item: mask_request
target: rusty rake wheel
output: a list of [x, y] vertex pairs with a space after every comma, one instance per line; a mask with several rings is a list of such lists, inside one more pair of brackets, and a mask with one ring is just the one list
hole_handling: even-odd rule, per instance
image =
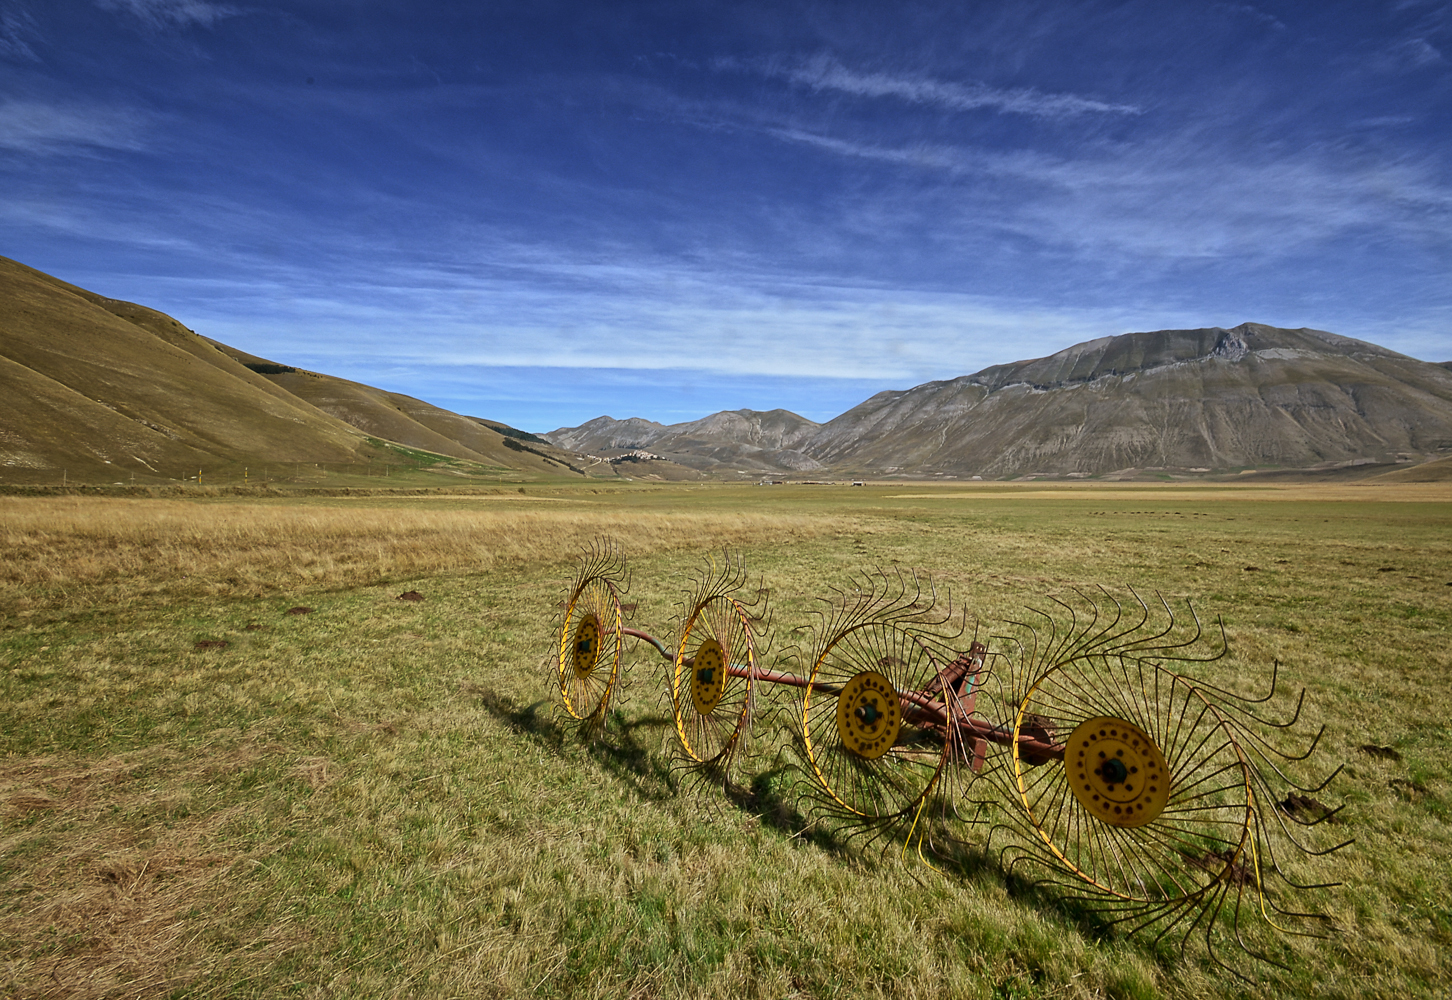
[[864, 578], [856, 589], [840, 592], [833, 610], [825, 614], [811, 654], [810, 676], [799, 707], [800, 745], [817, 815], [847, 833], [869, 842], [898, 835], [921, 848], [957, 838], [951, 833], [963, 788], [972, 777], [976, 741], [960, 736], [982, 673], [965, 674], [966, 662], [951, 644], [962, 635], [962, 626], [953, 627], [951, 601], [945, 612], [936, 611], [931, 583], [912, 576], [879, 572]]
[[747, 747], [767, 627], [761, 593], [748, 602], [740, 595], [748, 577], [741, 562], [727, 555], [704, 572], [683, 603], [679, 642], [670, 668], [669, 687], [679, 766], [695, 778], [717, 783], [729, 782], [734, 764]]
[[622, 680], [623, 644], [623, 618], [620, 595], [625, 588], [626, 573], [623, 557], [613, 543], [601, 539], [587, 548], [564, 604], [554, 668], [554, 691], [561, 709], [589, 737], [602, 731]]
[[[1165, 601], [1154, 610], [1134, 595], [1130, 614], [1106, 592], [1058, 603], [1058, 612], [1019, 624], [1004, 645], [1017, 651], [1011, 700], [1014, 743], [998, 774], [1009, 801], [1009, 868], [1027, 865], [1043, 873], [1043, 880], [1113, 925], [1177, 942], [1182, 951], [1193, 936], [1203, 940], [1212, 960], [1241, 976], [1217, 948], [1219, 926], [1250, 957], [1280, 964], [1242, 933], [1249, 917], [1260, 915], [1282, 932], [1311, 932], [1316, 916], [1293, 904], [1296, 895], [1331, 885], [1297, 883], [1284, 865], [1291, 855], [1323, 855], [1343, 845], [1320, 849], [1295, 830], [1327, 821], [1335, 812], [1322, 806], [1288, 818], [1277, 806], [1285, 791], [1318, 792], [1331, 778], [1310, 789], [1293, 783], [1282, 763], [1307, 759], [1320, 735], [1300, 755], [1280, 751], [1274, 733], [1285, 733], [1299, 718], [1301, 702], [1288, 721], [1266, 722], [1253, 713], [1275, 693], [1254, 699], [1241, 697], [1165, 665], [1204, 664], [1225, 656], [1223, 629], [1217, 643], [1208, 642], [1192, 609], [1183, 630]], [[1020, 752], [1022, 736], [1059, 747], [1053, 755]]]

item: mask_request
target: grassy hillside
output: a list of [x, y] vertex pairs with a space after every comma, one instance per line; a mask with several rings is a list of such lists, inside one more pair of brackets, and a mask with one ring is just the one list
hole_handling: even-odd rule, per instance
[[[104, 307], [93, 298], [15, 262], [0, 259], [0, 323], [5, 331], [0, 372], [0, 414], [7, 481], [31, 472], [55, 478], [62, 462], [77, 480], [181, 479], [202, 467], [234, 463], [239, 457], [268, 455], [278, 462], [355, 462], [366, 445], [366, 436], [287, 395], [228, 359], [200, 357], [209, 348], [178, 324], [148, 310], [117, 303]], [[144, 325], [122, 317], [129, 313], [144, 320]]]
[[[243, 500], [0, 499], [0, 860], [4, 990], [13, 996], [419, 996], [1396, 997], [1440, 997], [1452, 967], [1452, 849], [1449, 845], [1452, 524], [1447, 486], [1068, 486], [699, 488], [587, 485], [514, 495]], [[1348, 803], [1333, 832], [1357, 843], [1303, 871], [1345, 885], [1317, 896], [1334, 921], [1326, 938], [1281, 938], [1250, 928], [1289, 968], [1263, 967], [1245, 984], [1190, 953], [1119, 935], [1004, 869], [981, 828], [964, 830], [968, 846], [928, 867], [894, 842], [881, 854], [810, 826], [782, 729], [794, 702], [786, 690], [763, 693], [743, 789], [732, 798], [682, 787], [668, 751], [671, 734], [659, 660], [642, 643], [632, 651], [626, 698], [603, 740], [582, 743], [549, 708], [546, 678], [564, 591], [579, 547], [606, 533], [631, 555], [630, 625], [667, 634], [684, 588], [729, 544], [752, 572], [746, 598], [767, 597], [774, 615], [768, 663], [792, 670], [825, 598], [870, 566], [923, 567], [973, 616], [999, 620], [1078, 586], [1192, 597], [1206, 621], [1224, 615], [1231, 655], [1204, 668], [1221, 684], [1255, 691], [1278, 660], [1287, 689], [1267, 713], [1307, 687], [1302, 729], [1327, 728], [1303, 775], [1346, 768], [1318, 798]]]
[[192, 481], [233, 484], [263, 479], [342, 486], [384, 475], [401, 476], [400, 485], [438, 483], [441, 476], [478, 480], [579, 478], [583, 473], [568, 453], [496, 422], [458, 415], [410, 397], [265, 361], [200, 336], [173, 318], [142, 305], [106, 298], [5, 258], [0, 262], [0, 484], [157, 484]]
[[1445, 482], [1452, 479], [1452, 456], [1424, 463], [1407, 468], [1394, 470], [1384, 473], [1379, 477], [1380, 481], [1404, 483], [1425, 482]]
[[511, 427], [460, 415], [409, 396], [259, 358], [223, 344], [212, 342], [219, 351], [240, 363], [276, 387], [371, 436], [467, 461], [550, 474], [578, 469], [572, 455], [530, 435], [506, 434]]

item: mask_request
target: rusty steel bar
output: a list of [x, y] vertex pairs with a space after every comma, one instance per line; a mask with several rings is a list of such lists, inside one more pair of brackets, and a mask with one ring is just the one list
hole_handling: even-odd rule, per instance
[[[950, 723], [970, 739], [982, 739], [1003, 746], [1011, 746], [1015, 741], [1012, 730], [992, 725], [982, 720], [971, 718], [951, 720], [948, 706], [936, 700], [936, 696], [916, 691], [899, 691], [899, 697], [907, 710], [904, 715], [917, 723], [925, 722], [946, 731]], [[791, 673], [762, 669], [753, 672], [734, 664], [728, 664], [727, 671], [730, 676], [745, 678], [749, 676], [767, 683], [810, 689], [825, 694], [840, 694], [840, 686], [810, 680]], [[1017, 739], [1020, 756], [1028, 761], [1063, 760], [1066, 747], [1062, 744], [1042, 740], [1030, 735], [1020, 735]], [[658, 638], [638, 630], [623, 628], [622, 635], [649, 642], [666, 660], [674, 662], [675, 656]], [[687, 658], [686, 665], [693, 665], [693, 658]]]
[[674, 653], [667, 649], [661, 641], [648, 633], [630, 628], [621, 628], [621, 635], [643, 640], [653, 645], [656, 649], [665, 659], [673, 661]]

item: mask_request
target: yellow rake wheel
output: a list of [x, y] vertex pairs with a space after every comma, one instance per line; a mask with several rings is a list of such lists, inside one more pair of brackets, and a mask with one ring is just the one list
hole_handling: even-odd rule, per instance
[[928, 724], [916, 701], [932, 701], [920, 694], [939, 678], [943, 663], [921, 636], [890, 622], [870, 621], [843, 628], [827, 638], [815, 655], [801, 710], [803, 743], [811, 774], [825, 806], [846, 820], [874, 828], [904, 820], [912, 823], [939, 781], [949, 757], [949, 742]]
[[[1299, 784], [1285, 768], [1311, 756], [1319, 734], [1298, 754], [1278, 749], [1299, 719], [1301, 702], [1280, 722], [1264, 709], [1276, 694], [1275, 674], [1263, 697], [1241, 696], [1166, 666], [1165, 662], [1204, 665], [1225, 656], [1224, 636], [1208, 644], [1191, 608], [1188, 625], [1180, 626], [1166, 601], [1153, 611], [1131, 591], [1129, 611], [1103, 590], [1071, 604], [1055, 599], [1059, 612], [1012, 624], [1010, 634], [995, 639], [1010, 670], [1010, 750], [992, 776], [1013, 803], [994, 833], [1009, 838], [1003, 853], [1011, 868], [1029, 867], [1078, 905], [1125, 929], [1188, 944], [1192, 935], [1202, 938], [1212, 961], [1240, 976], [1216, 947], [1226, 939], [1253, 958], [1277, 964], [1247, 933], [1253, 917], [1286, 934], [1314, 934], [1322, 918], [1299, 904], [1307, 891], [1331, 888], [1331, 883], [1305, 884], [1282, 867], [1290, 857], [1328, 854], [1346, 844], [1317, 848], [1319, 833], [1302, 833], [1300, 828], [1318, 827], [1338, 811], [1301, 796], [1324, 788], [1336, 772], [1315, 786]], [[1301, 815], [1283, 804], [1297, 800], [1313, 804]]]
[[621, 680], [623, 648], [623, 616], [619, 597], [623, 579], [623, 564], [615, 550], [607, 544], [598, 544], [589, 551], [568, 595], [559, 632], [555, 669], [556, 693], [566, 715], [592, 733], [603, 727]]
[[1050, 670], [1034, 683], [1016, 711], [1014, 736], [1046, 737], [1064, 747], [1064, 760], [1033, 764], [1013, 746], [1013, 778], [1018, 801], [1049, 852], [1089, 890], [1129, 907], [1182, 907], [1213, 897], [1227, 882], [1259, 879], [1254, 839], [1256, 800], [1250, 767], [1221, 714], [1185, 679], [1156, 665], [1137, 665], [1130, 688], [1112, 662], [1087, 657]]
[[749, 737], [758, 665], [753, 610], [715, 585], [720, 580], [709, 580], [689, 604], [671, 669], [670, 688], [674, 725], [686, 766], [723, 780], [729, 777], [730, 765]]

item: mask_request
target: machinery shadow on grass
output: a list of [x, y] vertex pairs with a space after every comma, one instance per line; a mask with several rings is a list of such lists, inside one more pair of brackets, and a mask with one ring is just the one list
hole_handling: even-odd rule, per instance
[[512, 698], [489, 687], [466, 685], [461, 692], [478, 698], [480, 705], [518, 734], [534, 740], [555, 752], [563, 752], [567, 746], [576, 746], [610, 773], [630, 784], [644, 798], [657, 802], [672, 797], [673, 791], [668, 767], [650, 747], [660, 742], [641, 739], [642, 732], [658, 730], [670, 724], [669, 718], [649, 717], [627, 720], [617, 712], [611, 713], [606, 738], [577, 741], [571, 741], [573, 727], [561, 724], [548, 698], [520, 707]]
[[[690, 789], [708, 802], [714, 797], [720, 811], [739, 810], [786, 837], [815, 847], [851, 865], [870, 866], [900, 858], [911, 864], [918, 853], [939, 874], [966, 881], [997, 880], [1015, 901], [1077, 931], [1089, 940], [1108, 942], [1118, 938], [1115, 929], [1087, 906], [1063, 898], [1027, 875], [1004, 869], [996, 853], [972, 835], [979, 831], [986, 837], [988, 827], [969, 823], [966, 837], [944, 836], [922, 844], [900, 830], [886, 836], [864, 837], [860, 831], [813, 819], [801, 769], [788, 758], [785, 745], [768, 767], [749, 776], [749, 783], [689, 781]], [[560, 723], [546, 698], [521, 707], [510, 697], [488, 687], [465, 685], [460, 692], [477, 698], [481, 706], [520, 735], [558, 754], [574, 746], [649, 801], [668, 801], [682, 791], [682, 776], [673, 772], [669, 760], [656, 750], [671, 719], [660, 715], [628, 720], [613, 712], [605, 738], [574, 742], [571, 728]], [[1162, 967], [1173, 966], [1177, 949], [1141, 942], [1139, 951]]]

